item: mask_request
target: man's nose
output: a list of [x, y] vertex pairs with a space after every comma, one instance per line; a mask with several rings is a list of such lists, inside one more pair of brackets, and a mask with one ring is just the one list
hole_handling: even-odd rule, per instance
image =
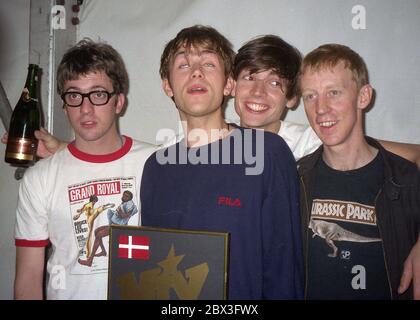
[[257, 96], [261, 96], [265, 94], [266, 92], [265, 85], [264, 81], [260, 80], [255, 80], [253, 83], [251, 90], [250, 89], [251, 94]]
[[203, 73], [202, 67], [199, 63], [195, 63], [193, 64], [192, 65], [192, 77], [195, 78], [201, 78], [205, 75]]
[[328, 98], [323, 95], [320, 95], [316, 103], [315, 110], [317, 114], [323, 114], [327, 113], [330, 108]]
[[83, 99], [82, 103], [80, 107], [80, 112], [83, 114], [87, 114], [93, 111], [94, 106], [90, 101], [88, 97], [89, 96], [84, 96]]

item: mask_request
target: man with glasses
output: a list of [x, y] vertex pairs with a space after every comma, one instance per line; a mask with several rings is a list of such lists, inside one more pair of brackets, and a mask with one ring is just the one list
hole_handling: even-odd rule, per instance
[[[43, 283], [45, 248], [51, 243], [52, 251], [47, 264], [48, 282], [46, 288], [46, 298], [51, 299], [106, 299], [107, 288], [108, 257], [102, 253], [97, 254], [94, 245], [95, 230], [107, 230], [110, 223], [106, 211], [97, 209], [115, 207], [121, 202], [121, 197], [128, 192], [134, 195], [133, 202], [138, 203], [138, 191], [144, 162], [156, 148], [146, 143], [134, 141], [129, 137], [120, 135], [117, 129], [117, 121], [125, 105], [125, 98], [128, 91], [128, 76], [123, 62], [119, 54], [109, 45], [88, 40], [82, 40], [65, 54], [59, 66], [57, 75], [58, 91], [63, 100], [65, 112], [75, 133], [75, 140], [62, 150], [50, 157], [40, 161], [26, 172], [20, 186], [15, 235], [17, 249], [16, 260], [15, 299], [43, 299]], [[128, 220], [128, 225], [139, 225], [140, 214], [134, 214]], [[90, 264], [82, 262], [92, 259], [91, 255], [96, 257]], [[105, 242], [109, 238], [102, 234], [101, 240]], [[91, 210], [94, 220], [88, 215]], [[85, 214], [80, 213], [83, 205]]]
[[90, 102], [94, 105], [99, 106], [107, 104], [112, 96], [116, 94], [116, 92], [110, 92], [98, 90], [99, 91], [92, 91], [88, 93], [84, 94], [79, 92], [74, 92], [70, 91], [62, 94], [61, 97], [65, 104], [70, 107], [78, 107], [82, 105], [84, 98], [88, 98]]

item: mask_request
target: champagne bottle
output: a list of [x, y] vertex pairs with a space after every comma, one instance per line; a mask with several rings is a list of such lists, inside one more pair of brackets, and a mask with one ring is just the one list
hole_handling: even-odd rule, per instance
[[33, 164], [36, 158], [36, 151], [38, 142], [34, 135], [34, 131], [40, 128], [41, 115], [38, 100], [38, 65], [30, 64], [28, 68], [28, 74], [22, 94], [16, 106], [13, 111], [9, 127], [8, 136], [8, 141], [5, 156], [5, 161], [11, 164], [19, 166], [27, 166]]

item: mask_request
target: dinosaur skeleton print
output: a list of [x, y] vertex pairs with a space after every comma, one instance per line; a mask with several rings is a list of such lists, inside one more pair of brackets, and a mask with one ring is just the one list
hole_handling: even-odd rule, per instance
[[307, 298], [312, 299], [390, 299], [389, 283], [387, 278], [384, 254], [377, 213], [375, 209], [375, 199], [380, 191], [383, 181], [382, 158], [376, 157], [372, 162], [361, 168], [349, 171], [339, 171], [328, 167], [322, 159], [317, 163], [312, 193], [312, 201], [308, 231], [308, 284]]
[[313, 233], [313, 237], [318, 236], [326, 241], [326, 243], [333, 251], [327, 255], [330, 257], [337, 257], [338, 249], [335, 242], [345, 241], [358, 242], [374, 242], [381, 241], [381, 238], [373, 237], [367, 237], [348, 230], [333, 222], [329, 222], [319, 219], [326, 219], [330, 220], [352, 222], [376, 226], [376, 215], [374, 207], [352, 202], [336, 201], [328, 200], [314, 199], [313, 201], [310, 221], [309, 226]]

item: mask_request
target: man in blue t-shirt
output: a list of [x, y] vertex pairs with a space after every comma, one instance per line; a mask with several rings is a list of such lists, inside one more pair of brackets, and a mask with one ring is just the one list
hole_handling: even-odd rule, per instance
[[164, 91], [174, 102], [179, 112], [186, 138], [179, 143], [157, 152], [148, 159], [144, 169], [141, 187], [142, 225], [147, 226], [225, 232], [230, 233], [229, 285], [228, 299], [302, 299], [303, 287], [303, 268], [299, 214], [298, 182], [294, 159], [284, 140], [274, 134], [252, 129], [246, 129], [224, 122], [223, 115], [224, 98], [230, 94], [233, 85], [232, 68], [234, 53], [228, 40], [212, 27], [194, 26], [182, 30], [166, 46], [162, 55], [160, 71]]

